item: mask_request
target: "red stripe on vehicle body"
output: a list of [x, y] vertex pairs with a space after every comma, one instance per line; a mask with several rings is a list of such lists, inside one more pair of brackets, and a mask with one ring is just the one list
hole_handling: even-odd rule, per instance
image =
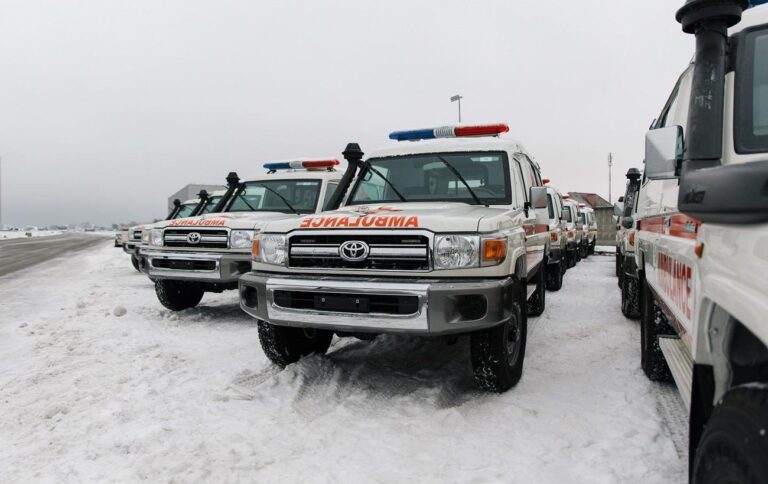
[[677, 237], [692, 239], [696, 239], [701, 222], [698, 220], [684, 214], [674, 214], [676, 215], [650, 217], [642, 219], [638, 222], [639, 230]]

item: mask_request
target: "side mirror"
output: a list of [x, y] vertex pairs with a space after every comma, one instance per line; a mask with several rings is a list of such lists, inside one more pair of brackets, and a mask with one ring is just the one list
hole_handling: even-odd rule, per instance
[[631, 216], [627, 216], [622, 218], [621, 224], [623, 228], [630, 229], [633, 227], [634, 221], [632, 217]]
[[682, 159], [683, 151], [683, 131], [681, 126], [673, 126], [652, 130], [646, 133], [645, 164], [645, 174], [648, 179], [652, 180], [671, 179], [679, 176], [679, 166]]
[[623, 203], [624, 201], [624, 196], [620, 196], [618, 200], [619, 203]]
[[531, 208], [536, 209], [544, 209], [548, 207], [547, 192], [546, 187], [534, 186], [530, 188], [530, 204]]

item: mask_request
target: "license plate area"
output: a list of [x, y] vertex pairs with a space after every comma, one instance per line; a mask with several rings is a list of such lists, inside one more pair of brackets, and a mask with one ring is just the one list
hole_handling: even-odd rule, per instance
[[369, 298], [356, 295], [346, 295], [325, 294], [314, 296], [314, 309], [324, 311], [352, 312], [359, 313], [366, 313], [370, 312]]
[[284, 290], [274, 290], [273, 299], [275, 305], [283, 308], [306, 311], [348, 313], [372, 313], [398, 315], [404, 316], [418, 314], [420, 301], [418, 296], [412, 295], [355, 294], [327, 292], [315, 292]]

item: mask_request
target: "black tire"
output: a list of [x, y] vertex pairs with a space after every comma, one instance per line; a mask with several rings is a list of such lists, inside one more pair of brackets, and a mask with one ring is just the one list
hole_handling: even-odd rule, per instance
[[582, 257], [582, 247], [580, 243], [577, 247], [575, 252], [576, 256], [576, 261], [577, 263], [581, 261]]
[[131, 262], [133, 266], [136, 271], [141, 272], [138, 259], [135, 255], [132, 254], [130, 257], [131, 257]]
[[201, 300], [204, 294], [204, 289], [200, 284], [193, 282], [157, 279], [155, 283], [156, 294], [161, 304], [168, 309], [175, 311], [179, 311], [197, 306]]
[[621, 279], [621, 309], [624, 316], [631, 319], [639, 319], [641, 314], [640, 301], [640, 291], [639, 282], [637, 278], [625, 275]]
[[622, 258], [619, 247], [617, 245], [616, 250], [615, 264], [615, 268], [616, 278], [620, 277], [622, 270]]
[[498, 326], [471, 334], [470, 341], [470, 350], [474, 379], [478, 387], [489, 392], [503, 393], [518, 383], [522, 375], [527, 336], [527, 319], [524, 312], [525, 291], [517, 283], [510, 292], [510, 320]]
[[768, 423], [768, 390], [756, 388], [737, 388], [729, 391], [715, 408], [707, 423], [695, 454], [692, 480], [693, 484], [720, 484], [733, 483], [756, 484], [768, 483]]
[[539, 316], [545, 311], [546, 293], [546, 258], [541, 264], [534, 276], [534, 280], [536, 285], [536, 289], [530, 300], [527, 301], [526, 307], [528, 316]]
[[571, 251], [566, 253], [567, 268], [569, 269], [575, 267], [576, 263], [576, 256], [575, 251]]
[[546, 268], [546, 289], [552, 291], [557, 291], [561, 289], [563, 281], [563, 275], [564, 273], [562, 261], [557, 264], [548, 264]]
[[299, 328], [278, 326], [262, 321], [258, 321], [258, 333], [261, 346], [266, 356], [274, 363], [282, 367], [298, 361], [303, 357], [312, 354], [325, 354], [329, 348], [333, 335], [333, 331], [308, 328]]
[[596, 247], [596, 238], [593, 242], [588, 245], [588, 254], [590, 255], [594, 255]]
[[671, 381], [672, 377], [670, 370], [659, 345], [658, 336], [663, 335], [673, 335], [674, 333], [665, 316], [656, 302], [648, 283], [643, 279], [641, 283], [641, 315], [640, 319], [641, 333], [641, 367], [648, 378], [653, 381]]

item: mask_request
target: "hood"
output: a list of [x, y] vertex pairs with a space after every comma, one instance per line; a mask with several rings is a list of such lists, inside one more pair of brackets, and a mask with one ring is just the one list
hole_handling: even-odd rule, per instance
[[270, 232], [285, 233], [298, 229], [303, 230], [323, 229], [327, 230], [362, 229], [424, 229], [437, 232], [470, 232], [495, 230], [501, 222], [493, 220], [509, 211], [503, 209], [449, 202], [410, 202], [406, 203], [379, 205], [354, 205], [343, 207], [337, 210], [302, 216], [298, 218], [269, 223], [263, 230]]
[[236, 212], [232, 213], [212, 213], [198, 216], [159, 222], [154, 228], [182, 227], [180, 228], [189, 227], [199, 228], [208, 227], [212, 228], [221, 227], [233, 229], [260, 229], [266, 222], [288, 218], [293, 219], [299, 218], [297, 215], [280, 212]]

